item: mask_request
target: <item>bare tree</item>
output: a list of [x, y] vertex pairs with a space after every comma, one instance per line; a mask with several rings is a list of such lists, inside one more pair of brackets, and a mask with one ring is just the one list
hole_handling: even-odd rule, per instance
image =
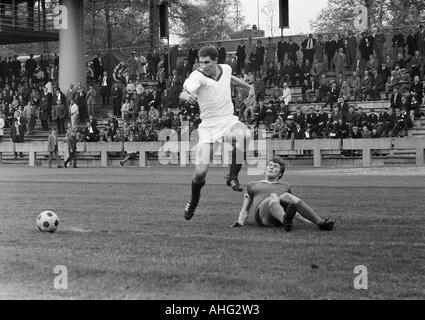
[[278, 12], [278, 1], [276, 0], [268, 0], [261, 10], [261, 13], [265, 16], [267, 23], [267, 27], [269, 28], [271, 36], [272, 38], [275, 28], [275, 24], [278, 19], [276, 15]]

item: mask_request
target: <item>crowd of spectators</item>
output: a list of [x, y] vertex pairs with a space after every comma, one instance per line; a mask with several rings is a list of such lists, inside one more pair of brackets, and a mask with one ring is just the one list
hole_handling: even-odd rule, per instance
[[[242, 39], [236, 49], [236, 54], [232, 57], [228, 54], [226, 62], [232, 66], [234, 74], [255, 86], [258, 102], [256, 107], [244, 105], [244, 92], [234, 92], [236, 114], [241, 120], [256, 127], [262, 122], [274, 138], [285, 139], [305, 139], [318, 137], [339, 138], [379, 137], [384, 136], [406, 136], [408, 129], [412, 127], [414, 119], [422, 117], [421, 106], [423, 105], [425, 52], [425, 30], [421, 24], [417, 29], [411, 29], [409, 34], [405, 35], [397, 30], [393, 32], [392, 47], [386, 50], [387, 35], [379, 30], [373, 35], [367, 32], [362, 33], [360, 39], [352, 32], [330, 36], [325, 40], [323, 34], [315, 37], [311, 34], [300, 43], [295, 43], [290, 36], [287, 43], [283, 38], [276, 44], [271, 37], [264, 46], [260, 39], [255, 44], [250, 37], [247, 42]], [[371, 110], [367, 113], [360, 107], [355, 109], [354, 101], [380, 100], [388, 101], [386, 110], [381, 112]], [[290, 112], [289, 104], [300, 103], [306, 105], [297, 107], [297, 112]], [[188, 55], [196, 65], [193, 45]], [[319, 103], [320, 107], [308, 106], [312, 103]], [[300, 95], [298, 99], [294, 97], [299, 89]], [[265, 94], [268, 87], [271, 94]]]
[[[257, 106], [245, 105], [247, 93], [235, 87], [232, 91], [235, 113], [242, 121], [254, 129], [264, 125], [273, 139], [348, 138], [369, 138], [407, 135], [407, 130], [413, 126], [414, 119], [422, 116], [425, 49], [425, 28], [421, 25], [406, 36], [398, 31], [393, 34], [391, 50], [385, 50], [386, 35], [379, 31], [373, 35], [363, 32], [359, 40], [353, 32], [334, 36], [310, 35], [298, 44], [290, 36], [287, 43], [283, 38], [276, 44], [271, 37], [264, 46], [260, 39], [254, 44], [251, 38], [240, 41], [234, 56], [228, 54], [220, 42], [216, 44], [219, 63], [227, 63], [232, 66], [234, 75], [255, 86], [257, 97]], [[128, 68], [120, 83], [114, 83], [112, 76], [102, 69], [102, 55], [93, 60], [96, 81], [86, 88], [80, 83], [72, 84], [64, 92], [58, 86], [58, 57], [41, 56], [37, 61], [32, 56], [22, 64], [16, 57], [0, 59], [0, 117], [6, 127], [15, 125], [16, 120], [26, 134], [33, 135], [36, 121], [40, 119], [44, 131], [48, 131], [51, 124], [56, 126], [60, 135], [79, 128], [79, 141], [157, 141], [160, 130], [168, 128], [180, 132], [182, 122], [189, 121], [191, 131], [197, 128], [200, 122], [198, 106], [191, 106], [180, 101], [179, 96], [186, 78], [198, 67], [197, 48], [192, 43], [187, 55], [168, 76], [156, 78], [159, 55], [155, 50], [148, 55], [150, 72], [140, 70], [140, 62], [134, 53], [127, 64]], [[102, 108], [113, 107], [106, 126], [98, 126], [94, 112], [97, 94], [101, 96]], [[385, 111], [363, 110], [354, 101], [385, 100], [388, 104]], [[155, 80], [157, 84], [146, 88], [146, 80]], [[294, 113], [290, 105], [299, 102]]]

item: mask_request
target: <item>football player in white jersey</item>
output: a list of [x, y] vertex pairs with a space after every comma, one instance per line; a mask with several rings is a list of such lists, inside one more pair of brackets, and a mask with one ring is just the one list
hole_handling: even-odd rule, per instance
[[234, 108], [231, 96], [231, 85], [242, 87], [249, 92], [246, 104], [255, 104], [255, 92], [254, 87], [233, 76], [231, 67], [226, 64], [218, 64], [218, 53], [215, 47], [203, 47], [198, 51], [199, 61], [199, 68], [191, 74], [184, 84], [180, 99], [192, 104], [198, 103], [200, 110], [200, 117], [202, 121], [198, 129], [199, 139], [196, 160], [196, 168], [192, 180], [192, 196], [185, 209], [185, 219], [190, 220], [194, 214], [200, 198], [200, 192], [206, 181], [206, 177], [212, 157], [220, 143], [229, 143], [232, 147], [232, 161], [226, 183], [236, 191], [244, 191], [239, 183], [238, 176], [242, 166], [246, 149], [249, 144], [251, 136], [250, 130], [234, 115]]

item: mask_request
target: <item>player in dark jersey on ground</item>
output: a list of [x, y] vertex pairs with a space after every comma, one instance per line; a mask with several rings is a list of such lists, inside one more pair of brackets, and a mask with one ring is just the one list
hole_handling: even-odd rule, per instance
[[264, 227], [283, 226], [286, 231], [290, 231], [292, 227], [292, 221], [296, 215], [299, 219], [309, 223], [313, 223], [321, 230], [329, 231], [333, 229], [335, 222], [328, 219], [323, 219], [311, 208], [302, 200], [291, 194], [290, 186], [285, 182], [280, 182], [285, 170], [285, 166], [284, 161], [278, 158], [273, 158], [267, 165], [265, 175], [265, 179], [261, 181], [249, 183], [247, 187], [247, 193], [244, 197], [243, 206], [239, 215], [238, 221], [233, 224], [232, 227], [240, 227], [244, 225], [249, 213], [251, 206], [255, 215], [255, 220], [258, 225]]

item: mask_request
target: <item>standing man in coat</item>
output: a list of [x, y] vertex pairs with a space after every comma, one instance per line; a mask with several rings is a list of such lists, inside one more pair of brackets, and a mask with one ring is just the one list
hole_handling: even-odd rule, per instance
[[73, 163], [73, 168], [77, 168], [77, 141], [75, 129], [76, 128], [72, 128], [70, 133], [67, 138], [68, 149], [69, 155], [65, 162], [64, 163], [65, 168], [67, 168], [67, 164], [71, 162], [72, 159]]
[[[11, 127], [11, 138], [13, 143], [23, 143], [24, 141], [24, 128], [22, 124], [20, 124], [19, 120], [15, 118], [14, 122]], [[15, 159], [17, 159], [18, 153], [16, 152], [13, 154], [15, 155]], [[23, 155], [22, 152], [20, 152], [19, 155], [22, 159]]]
[[53, 128], [52, 131], [51, 135], [48, 138], [48, 142], [49, 162], [49, 168], [51, 168], [53, 157], [55, 157], [58, 167], [59, 168], [61, 168], [60, 163], [58, 152], [58, 141], [57, 132], [56, 128]]
[[102, 107], [108, 106], [109, 105], [109, 101], [110, 93], [112, 85], [112, 80], [108, 75], [107, 71], [104, 71], [103, 75], [101, 79], [101, 86], [100, 91], [102, 98]]

